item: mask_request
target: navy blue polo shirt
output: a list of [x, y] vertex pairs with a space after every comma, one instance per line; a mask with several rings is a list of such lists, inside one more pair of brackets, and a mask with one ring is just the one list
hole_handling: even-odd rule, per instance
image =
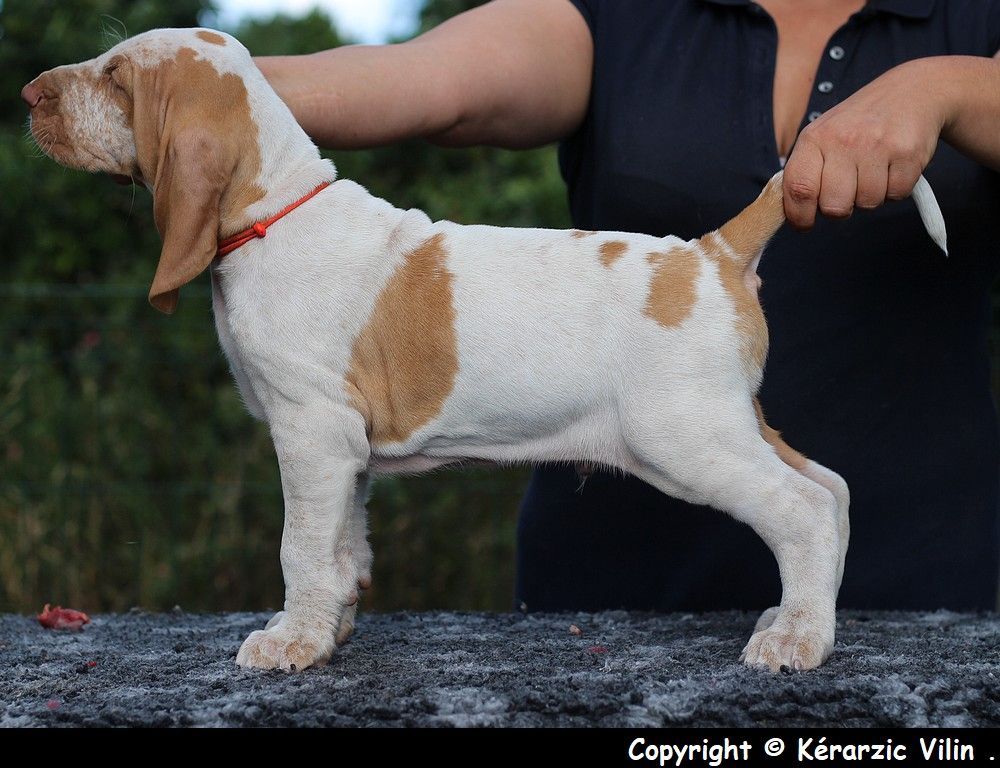
[[[783, 228], [762, 258], [762, 301], [770, 325], [771, 347], [760, 397], [769, 420], [796, 449], [839, 472], [850, 484], [852, 537], [839, 604], [859, 608], [993, 608], [997, 604], [1000, 449], [989, 371], [990, 288], [1000, 262], [1000, 176], [941, 143], [925, 174], [939, 197], [949, 230], [950, 258], [945, 259], [926, 235], [910, 200], [856, 213], [847, 221], [820, 220], [809, 234]], [[595, 55], [590, 107], [580, 130], [561, 144], [560, 155], [575, 227], [696, 237], [720, 225], [753, 199], [780, 164], [774, 137], [772, 100], [777, 30], [766, 10], [746, 0], [572, 0], [591, 28]], [[530, 610], [626, 608], [670, 610], [760, 608], [779, 603], [780, 587], [775, 560], [754, 533], [720, 513], [670, 499], [635, 479], [599, 473], [582, 486], [570, 467], [537, 469], [524, 502], [519, 527], [517, 600]], [[912, 58], [954, 54], [993, 56], [1000, 48], [1000, 0], [872, 0], [828, 40], [802, 126], [889, 69]]]

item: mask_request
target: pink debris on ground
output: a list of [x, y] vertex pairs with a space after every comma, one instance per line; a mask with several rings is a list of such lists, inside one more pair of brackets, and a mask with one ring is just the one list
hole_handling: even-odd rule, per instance
[[46, 707], [51, 710], [57, 709], [60, 705], [60, 701], [52, 699], [46, 702]]
[[43, 627], [50, 629], [62, 629], [78, 631], [86, 624], [90, 622], [89, 616], [83, 612], [58, 606], [51, 608], [49, 604], [45, 604], [43, 611], [36, 617]]
[[608, 649], [606, 647], [599, 645], [595, 645], [588, 648], [588, 652], [594, 654], [602, 654], [607, 653]]

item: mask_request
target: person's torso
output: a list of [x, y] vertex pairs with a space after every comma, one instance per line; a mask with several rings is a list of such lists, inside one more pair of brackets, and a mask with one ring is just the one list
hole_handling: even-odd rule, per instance
[[[809, 234], [784, 228], [764, 254], [759, 271], [764, 282], [761, 297], [770, 326], [771, 346], [761, 397], [771, 422], [797, 447], [843, 473], [866, 503], [950, 503], [946, 489], [995, 498], [999, 450], [990, 388], [987, 342], [990, 319], [990, 290], [1000, 259], [1000, 176], [941, 143], [925, 173], [941, 203], [948, 228], [950, 257], [945, 259], [926, 234], [910, 199], [855, 213], [849, 221], [820, 220]], [[590, 109], [580, 131], [561, 145], [560, 157], [575, 227], [696, 237], [720, 225], [755, 197], [780, 164], [774, 134], [772, 98], [777, 32], [765, 10], [741, 0], [589, 0], [575, 0], [594, 32], [595, 60]], [[1000, 48], [1000, 3], [977, 0], [874, 0], [832, 36], [819, 65], [807, 114], [828, 109], [892, 67], [915, 57], [957, 54], [991, 56]]]

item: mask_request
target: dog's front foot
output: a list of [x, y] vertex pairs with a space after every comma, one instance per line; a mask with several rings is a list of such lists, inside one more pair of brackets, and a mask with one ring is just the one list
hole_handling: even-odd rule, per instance
[[742, 652], [741, 659], [746, 666], [765, 667], [774, 673], [786, 668], [797, 672], [815, 668], [822, 664], [832, 652], [834, 643], [833, 624], [827, 629], [822, 621], [806, 616], [800, 611], [785, 611], [770, 609], [758, 619], [757, 628]]
[[268, 624], [266, 629], [252, 632], [243, 643], [236, 657], [237, 665], [245, 668], [278, 669], [288, 672], [298, 671], [313, 666], [322, 666], [328, 662], [336, 647], [333, 631], [321, 625], [309, 627], [293, 624], [282, 611], [278, 613]]

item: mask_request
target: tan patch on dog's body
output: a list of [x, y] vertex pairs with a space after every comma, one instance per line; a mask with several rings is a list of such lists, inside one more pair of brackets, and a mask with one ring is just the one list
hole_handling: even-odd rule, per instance
[[697, 299], [696, 284], [701, 268], [699, 256], [692, 248], [678, 247], [665, 252], [651, 252], [647, 254], [647, 261], [652, 265], [654, 270], [650, 281], [649, 292], [643, 314], [652, 319], [662, 326], [667, 328], [679, 326], [690, 314]]
[[716, 264], [721, 284], [733, 303], [737, 321], [737, 329], [741, 337], [741, 354], [748, 369], [758, 371], [763, 369], [768, 350], [769, 338], [766, 320], [757, 295], [756, 280], [748, 281], [748, 275], [755, 275], [753, 269], [721, 242], [718, 234], [713, 232], [703, 237], [699, 241], [706, 256]]
[[588, 237], [596, 234], [596, 231], [571, 230], [571, 236], [575, 239], [580, 239]]
[[627, 250], [628, 246], [624, 241], [607, 241], [601, 244], [599, 251], [601, 264], [606, 268], [611, 268], [617, 260], [621, 258]]
[[375, 445], [404, 441], [415, 431], [437, 416], [452, 390], [458, 369], [458, 358], [452, 285], [453, 276], [445, 264], [444, 235], [439, 233], [429, 238], [408, 254], [379, 295], [371, 315], [354, 344], [345, 383], [353, 406], [364, 416], [370, 440]]
[[780, 432], [769, 426], [766, 422], [759, 400], [755, 397], [753, 402], [761, 436], [773, 447], [781, 460], [787, 465], [800, 472], [806, 468], [808, 461], [806, 457], [788, 445], [781, 436]]
[[201, 30], [196, 33], [197, 37], [206, 42], [222, 46], [226, 45], [225, 38], [214, 32], [206, 30]]

